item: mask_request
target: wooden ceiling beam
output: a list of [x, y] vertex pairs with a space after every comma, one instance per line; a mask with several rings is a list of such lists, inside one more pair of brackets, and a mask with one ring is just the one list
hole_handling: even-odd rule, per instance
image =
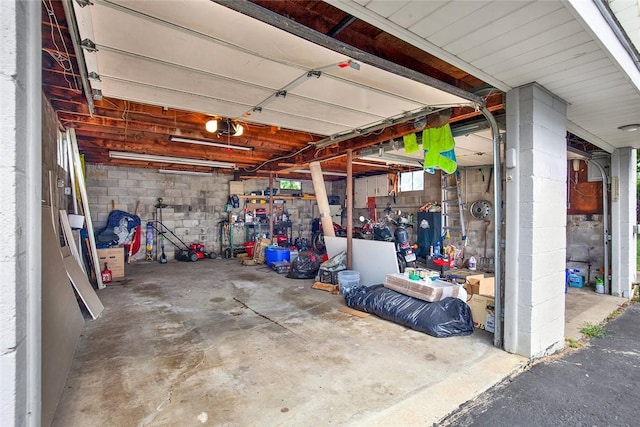
[[225, 144], [249, 146], [257, 150], [265, 149], [275, 153], [279, 152], [284, 153], [300, 148], [300, 144], [294, 146], [292, 142], [270, 139], [265, 142], [260, 134], [250, 132], [239, 137], [222, 137], [203, 131], [196, 131], [155, 123], [124, 119], [120, 117], [107, 117], [94, 115], [94, 117], [73, 113], [58, 111], [59, 120], [65, 126], [80, 128], [94, 127], [103, 128], [108, 132], [119, 134], [129, 132], [136, 138], [145, 138], [144, 134], [139, 133], [154, 134], [159, 139], [163, 138], [168, 140], [170, 135]]
[[224, 148], [212, 147], [207, 147], [164, 140], [158, 140], [149, 142], [149, 140], [123, 139], [96, 136], [79, 129], [76, 133], [79, 146], [82, 146], [82, 152], [85, 154], [93, 148], [99, 148], [103, 150], [105, 157], [108, 157], [108, 151], [129, 151], [138, 153], [181, 157], [196, 158], [206, 160], [212, 160], [225, 161], [250, 165], [263, 162], [270, 159], [269, 153], [251, 151], [229, 150]]

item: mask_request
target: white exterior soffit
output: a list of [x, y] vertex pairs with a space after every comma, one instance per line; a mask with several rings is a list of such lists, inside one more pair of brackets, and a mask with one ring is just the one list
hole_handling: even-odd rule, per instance
[[588, 0], [508, 1], [430, 1], [326, 0], [330, 4], [462, 69], [503, 91], [532, 82], [537, 82], [568, 103], [568, 130], [609, 152], [621, 147], [640, 148], [640, 137], [632, 132], [623, 132], [617, 127], [640, 122], [640, 72], [594, 3]]
[[96, 51], [85, 50], [87, 72], [95, 77], [91, 80], [92, 90], [99, 89], [103, 96], [180, 109], [329, 136], [341, 134], [368, 127], [426, 109], [473, 104], [468, 99], [391, 73], [364, 63], [359, 63], [344, 55], [322, 47], [208, 0], [172, 1], [148, 1], [96, 0], [90, 5], [82, 7], [73, 1], [81, 40], [90, 39], [95, 45]]

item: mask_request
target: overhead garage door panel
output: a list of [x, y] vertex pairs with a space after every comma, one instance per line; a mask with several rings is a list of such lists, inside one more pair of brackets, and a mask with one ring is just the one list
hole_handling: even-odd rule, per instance
[[134, 2], [117, 0], [116, 2], [133, 8], [147, 15], [158, 18], [226, 42], [234, 46], [254, 52], [278, 62], [287, 63], [306, 69], [313, 69], [328, 64], [340, 62], [348, 58], [341, 54], [320, 47], [308, 41], [279, 30], [269, 25], [241, 14], [209, 0], [193, 0], [180, 2], [172, 1], [140, 1]]
[[102, 56], [105, 60], [102, 68], [102, 78], [109, 78], [132, 82], [179, 92], [194, 94], [201, 96], [224, 100], [234, 103], [245, 105], [247, 109], [271, 95], [272, 91], [261, 87], [240, 82], [236, 80], [224, 78], [191, 69], [177, 67], [147, 59], [140, 59], [132, 61], [130, 55], [112, 51], [103, 51]]

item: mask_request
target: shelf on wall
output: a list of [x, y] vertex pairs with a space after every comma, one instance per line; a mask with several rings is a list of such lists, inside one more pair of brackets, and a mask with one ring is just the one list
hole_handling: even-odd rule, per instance
[[238, 195], [238, 199], [254, 199], [267, 200], [272, 197], [275, 200], [316, 200], [315, 195], [303, 195], [298, 197], [294, 196], [279, 195], [271, 196], [244, 195]]

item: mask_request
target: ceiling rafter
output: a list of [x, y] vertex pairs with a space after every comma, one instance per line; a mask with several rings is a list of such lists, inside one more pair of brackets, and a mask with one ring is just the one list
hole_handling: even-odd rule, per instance
[[[56, 19], [51, 22], [43, 12], [42, 22], [43, 44], [43, 89], [62, 124], [76, 129], [79, 145], [88, 163], [157, 168], [171, 167], [166, 164], [109, 158], [108, 150], [127, 151], [181, 157], [196, 156], [200, 158], [235, 163], [242, 174], [247, 176], [268, 173], [282, 169], [274, 159], [280, 159], [306, 165], [311, 161], [320, 160], [328, 171], [343, 172], [346, 166], [344, 154], [346, 149], [361, 150], [403, 135], [412, 131], [411, 124], [395, 125], [369, 135], [364, 135], [318, 150], [310, 145], [326, 136], [296, 131], [268, 124], [250, 123], [250, 116], [241, 118], [245, 131], [241, 138], [219, 138], [204, 131], [204, 123], [213, 116], [204, 112], [188, 111], [167, 106], [146, 104], [106, 96], [93, 100], [94, 110], [91, 116], [85, 96], [68, 81], [80, 78], [61, 2], [52, 2]], [[420, 51], [368, 24], [352, 17], [327, 3], [314, 1], [254, 1], [254, 2], [326, 35], [341, 22], [345, 25], [335, 35], [335, 40], [466, 91], [484, 85], [481, 81], [424, 52]], [[251, 146], [254, 151], [246, 152], [169, 141], [170, 134], [188, 138]], [[479, 112], [466, 108], [454, 108], [451, 121], [467, 120], [478, 116]], [[354, 165], [354, 174], [361, 175], [380, 171], [381, 165], [374, 169], [365, 165]], [[487, 108], [492, 111], [499, 111], [504, 107], [502, 101], [495, 103], [486, 97]], [[56, 58], [67, 57], [73, 64], [72, 70], [64, 69]], [[199, 166], [182, 166], [180, 169], [210, 172], [210, 168]], [[289, 176], [309, 179], [308, 175], [290, 172]], [[403, 166], [394, 166], [388, 170], [402, 170]], [[63, 39], [69, 52], [60, 44]], [[329, 180], [342, 178], [327, 175]], [[52, 33], [58, 43], [53, 42]]]

